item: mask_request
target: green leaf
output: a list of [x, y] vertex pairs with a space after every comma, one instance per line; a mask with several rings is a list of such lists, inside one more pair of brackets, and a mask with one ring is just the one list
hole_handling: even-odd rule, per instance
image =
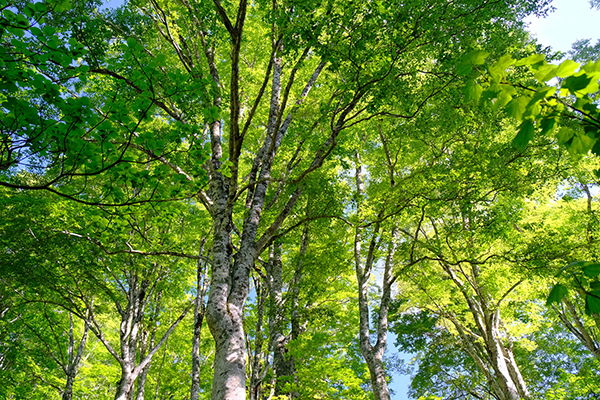
[[550, 292], [548, 298], [545, 305], [549, 306], [553, 303], [555, 303], [559, 304], [568, 293], [568, 290], [564, 285], [560, 284], [555, 284], [551, 291]]
[[[592, 153], [596, 155], [600, 155], [600, 140], [596, 140], [596, 142], [593, 148], [592, 149]], [[600, 180], [600, 170], [599, 173], [596, 174], [597, 178], [599, 178]]]
[[595, 62], [592, 62], [594, 61], [588, 63], [583, 66], [582, 65], [581, 71], [591, 74], [598, 72], [600, 72], [600, 60], [599, 60]]
[[474, 101], [478, 101], [480, 97], [483, 90], [483, 89], [480, 85], [476, 84], [473, 80], [469, 80], [463, 90], [464, 95], [465, 93], [465, 98], [467, 102]]
[[574, 269], [574, 267], [581, 267], [587, 265], [591, 264], [590, 263], [589, 261], [574, 261], [576, 262], [572, 262], [567, 265], [563, 267], [556, 273], [555, 277], [559, 277], [565, 271], [570, 269]]
[[533, 138], [534, 130], [534, 126], [533, 121], [527, 120], [520, 125], [519, 130], [516, 136], [512, 142], [513, 147], [514, 147], [520, 151], [522, 151], [526, 148], [528, 144]]
[[563, 127], [557, 132], [556, 136], [559, 144], [564, 144], [570, 140], [575, 134], [575, 133], [571, 128]]
[[571, 153], [576, 154], [587, 154], [593, 147], [596, 141], [595, 139], [591, 138], [585, 134], [578, 131], [575, 136], [569, 149]]
[[494, 81], [498, 82], [505, 76], [506, 70], [510, 65], [514, 64], [515, 60], [509, 55], [504, 55], [495, 63], [488, 68], [488, 70]]
[[158, 54], [156, 57], [156, 61], [157, 65], [161, 66], [165, 66], [166, 64], [166, 58], [164, 54]]
[[41, 2], [37, 2], [36, 4], [35, 2], [35, 7], [36, 11], [40, 13], [44, 13], [47, 12], [47, 7], [45, 3]]
[[585, 308], [586, 314], [590, 315], [591, 314], [600, 314], [600, 291], [593, 291], [591, 292], [586, 294], [586, 303]]
[[598, 280], [591, 282], [590, 283], [590, 287], [594, 290], [600, 290], [600, 281], [596, 281]]
[[523, 118], [526, 118], [537, 119], [542, 110], [541, 108], [540, 101], [535, 99], [532, 99], [527, 105], [525, 113], [523, 114]]
[[470, 62], [474, 65], [480, 65], [484, 63], [485, 59], [489, 54], [488, 52], [481, 50], [475, 50], [468, 53], [467, 52], [467, 57]]
[[550, 64], [544, 63], [543, 65], [539, 67], [534, 75], [534, 76], [537, 80], [541, 82], [545, 82], [555, 77], [558, 66], [557, 66]]
[[41, 29], [37, 27], [31, 27], [30, 30], [31, 34], [33, 34], [35, 36], [40, 37], [38, 36], [43, 36], [43, 33]]
[[132, 37], [128, 37], [126, 41], [129, 48], [135, 48], [137, 41]]
[[23, 13], [29, 18], [33, 18], [35, 11], [35, 9], [32, 4], [27, 4], [27, 6], [23, 9]]
[[515, 63], [515, 66], [518, 66], [533, 65], [538, 63], [544, 61], [545, 57], [543, 54], [534, 54], [532, 55], [527, 57], [523, 59], [519, 60]]
[[461, 62], [457, 65], [457, 69], [456, 74], [459, 76], [464, 76], [469, 75], [472, 70], [473, 65], [471, 63], [467, 62]]
[[555, 128], [557, 124], [557, 122], [556, 118], [552, 117], [545, 117], [540, 121], [541, 133], [543, 135], [553, 131]]
[[570, 76], [565, 79], [562, 85], [563, 88], [567, 88], [573, 95], [575, 95], [585, 89], [589, 86], [591, 82], [591, 78], [585, 74], [578, 76]]
[[497, 96], [495, 100], [494, 99], [492, 100], [493, 104], [493, 108], [496, 110], [505, 106], [513, 99], [511, 95], [506, 91], [501, 91]]
[[479, 65], [483, 64], [485, 59], [490, 53], [480, 50], [474, 50], [464, 55], [459, 62], [457, 68], [457, 74], [460, 76], [468, 75], [471, 71], [474, 65]]
[[70, 0], [62, 0], [64, 1], [59, 1], [56, 3], [55, 10], [57, 12], [61, 12], [71, 9]]
[[555, 70], [555, 75], [561, 78], [563, 78], [574, 73], [575, 71], [579, 66], [577, 62], [570, 60], [567, 59], [559, 65], [556, 71]]
[[513, 117], [519, 121], [522, 117], [523, 113], [525, 112], [527, 105], [531, 99], [529, 97], [521, 96], [514, 99], [508, 103], [506, 107], [506, 111], [509, 116]]
[[600, 264], [598, 263], [592, 263], [594, 264], [589, 264], [583, 267], [583, 272], [586, 277], [593, 278], [600, 275]]
[[545, 99], [551, 96], [556, 93], [556, 88], [551, 86], [552, 87], [541, 88], [543, 89], [538, 89], [532, 99], [535, 101]]

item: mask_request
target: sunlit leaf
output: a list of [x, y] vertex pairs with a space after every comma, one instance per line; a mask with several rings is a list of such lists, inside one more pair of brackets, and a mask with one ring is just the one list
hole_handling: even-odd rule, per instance
[[525, 149], [530, 141], [533, 139], [534, 131], [534, 125], [533, 121], [527, 120], [520, 125], [517, 135], [513, 140], [512, 144], [515, 148], [521, 151]]
[[585, 301], [585, 310], [588, 315], [593, 314], [600, 314], [600, 291], [593, 291], [590, 293], [586, 294]]
[[585, 276], [592, 278], [600, 275], [600, 263], [595, 263], [591, 264], [590, 262], [590, 264], [583, 267], [583, 272]]
[[469, 80], [465, 86], [463, 90], [463, 91], [465, 95], [465, 99], [468, 101], [478, 101], [481, 95], [482, 91], [483, 90], [481, 86], [476, 83], [472, 80]]
[[555, 303], [559, 304], [566, 295], [568, 294], [568, 290], [564, 285], [560, 284], [555, 284], [551, 291], [550, 292], [548, 298], [545, 305], [549, 306], [553, 303]]

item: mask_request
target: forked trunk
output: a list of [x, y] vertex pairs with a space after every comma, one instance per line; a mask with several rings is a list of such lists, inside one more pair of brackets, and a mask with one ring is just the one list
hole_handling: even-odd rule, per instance
[[89, 328], [86, 320], [84, 323], [84, 332], [81, 339], [76, 353], [74, 353], [74, 331], [73, 314], [70, 312], [69, 348], [68, 346], [68, 364], [66, 367], [67, 377], [65, 387], [62, 396], [62, 400], [71, 400], [73, 395], [73, 386], [79, 367], [87, 339]]

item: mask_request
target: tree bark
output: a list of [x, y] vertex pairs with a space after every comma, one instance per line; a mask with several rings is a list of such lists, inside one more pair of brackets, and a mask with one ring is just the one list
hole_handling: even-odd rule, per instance
[[[139, 346], [139, 359], [142, 360], [146, 357], [149, 349], [154, 348], [157, 328], [157, 322], [159, 311], [159, 307], [156, 306], [154, 314], [151, 319], [151, 324], [148, 326], [146, 331], [143, 331]], [[151, 363], [147, 363], [139, 375], [137, 382], [136, 400], [144, 400], [146, 382]], [[157, 293], [155, 303], [160, 305], [160, 300], [162, 296], [162, 290]]]
[[[194, 326], [192, 342], [192, 370], [191, 377], [192, 379], [190, 391], [190, 400], [198, 400], [200, 393], [200, 369], [201, 365], [200, 352], [200, 341], [203, 323], [206, 310], [205, 298], [207, 287], [207, 269], [206, 261], [203, 265], [198, 259], [197, 268], [197, 277], [196, 292], [197, 296], [194, 303]], [[207, 237], [202, 241], [199, 252], [201, 256], [204, 252], [204, 247]]]
[[71, 400], [73, 395], [73, 386], [79, 367], [87, 339], [89, 328], [86, 321], [84, 321], [84, 332], [78, 346], [76, 353], [74, 355], [74, 334], [73, 313], [69, 313], [70, 321], [69, 338], [68, 359], [68, 363], [66, 367], [67, 377], [64, 390], [62, 394], [62, 400]]
[[[469, 276], [461, 269], [455, 271], [449, 263], [441, 262], [443, 268], [461, 291], [468, 305], [474, 320], [477, 333], [465, 334], [468, 329], [455, 318], [449, 318], [461, 333], [460, 337], [470, 354], [475, 360], [482, 373], [492, 380], [491, 386], [498, 397], [502, 400], [510, 400], [529, 399], [530, 395], [512, 352], [512, 348], [504, 343], [503, 334], [501, 330], [502, 322], [498, 308], [493, 306], [491, 297], [479, 280], [479, 265], [471, 265], [471, 272]], [[470, 341], [482, 339], [485, 355], [474, 355], [475, 351]], [[458, 276], [459, 270], [463, 278], [469, 282], [469, 287], [475, 290], [476, 294], [469, 293], [468, 288]]]
[[[362, 245], [362, 228], [359, 221], [355, 228], [354, 249], [355, 269], [358, 287], [359, 317], [359, 335], [360, 349], [369, 369], [372, 389], [376, 400], [390, 400], [390, 395], [387, 383], [387, 375], [383, 365], [383, 356], [385, 351], [387, 338], [387, 319], [391, 294], [393, 258], [395, 253], [396, 245], [397, 227], [392, 228], [392, 237], [388, 249], [383, 277], [382, 290], [382, 296], [380, 302], [380, 309], [377, 322], [377, 337], [376, 344], [372, 345], [370, 341], [371, 332], [370, 323], [370, 313], [367, 294], [372, 270], [376, 259], [375, 252], [379, 246], [380, 222], [375, 222], [375, 228], [372, 234], [365, 260], [363, 262]], [[361, 209], [360, 205], [364, 190], [364, 185], [362, 177], [362, 168], [359, 155], [357, 154], [357, 165], [355, 173], [355, 178], [357, 190], [357, 212], [360, 216]]]
[[265, 305], [267, 301], [267, 296], [269, 292], [263, 285], [260, 279], [256, 279], [255, 283], [257, 302], [257, 319], [255, 331], [254, 350], [253, 354], [251, 356], [252, 361], [251, 366], [249, 396], [250, 400], [258, 400], [261, 398], [262, 388], [262, 383], [269, 368], [266, 362], [263, 365], [263, 361], [265, 354], [263, 347], [264, 343], [264, 336], [263, 329]]
[[273, 363], [275, 375], [275, 386], [274, 395], [287, 397], [292, 391], [286, 390], [285, 385], [294, 379], [295, 375], [294, 363], [288, 354], [287, 345], [289, 341], [289, 337], [284, 332], [287, 325], [285, 316], [286, 312], [286, 308], [283, 299], [283, 267], [281, 258], [282, 254], [281, 243], [275, 242], [272, 247], [268, 267], [270, 302], [269, 324], [271, 335], [271, 349], [273, 353]]

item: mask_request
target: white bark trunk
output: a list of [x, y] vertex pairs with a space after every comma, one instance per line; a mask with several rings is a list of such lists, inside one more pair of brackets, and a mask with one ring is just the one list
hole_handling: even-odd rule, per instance
[[[355, 269], [357, 278], [359, 309], [359, 335], [360, 349], [369, 369], [370, 376], [373, 393], [376, 400], [390, 400], [390, 395], [387, 383], [387, 376], [383, 364], [383, 356], [385, 351], [387, 336], [387, 322], [389, 305], [391, 293], [393, 259], [396, 246], [396, 228], [393, 229], [392, 235], [385, 263], [385, 267], [377, 330], [377, 340], [374, 346], [370, 342], [371, 331], [370, 324], [370, 314], [367, 293], [372, 269], [376, 261], [375, 252], [378, 246], [378, 238], [380, 227], [379, 221], [375, 224], [365, 261], [363, 261], [362, 246], [362, 228], [359, 223], [355, 229], [354, 247]], [[360, 215], [361, 208], [360, 204], [364, 189], [364, 184], [362, 178], [362, 170], [359, 157], [357, 153], [357, 165], [355, 176], [358, 197], [357, 202], [357, 211]]]
[[267, 300], [268, 290], [264, 288], [260, 280], [255, 281], [256, 294], [257, 298], [257, 319], [255, 331], [254, 350], [252, 357], [251, 371], [249, 393], [250, 400], [258, 400], [261, 398], [262, 390], [262, 383], [269, 368], [266, 359], [264, 365], [262, 362], [265, 355], [263, 348], [264, 342], [264, 337], [263, 328], [265, 304]]
[[[190, 400], [199, 400], [200, 392], [200, 368], [201, 364], [200, 353], [200, 340], [205, 313], [206, 309], [205, 304], [205, 298], [207, 287], [207, 263], [202, 264], [201, 260], [198, 260], [197, 267], [196, 298], [194, 304], [194, 326], [192, 342], [192, 371], [191, 375], [192, 381], [190, 389]], [[203, 256], [207, 236], [201, 242], [199, 254]]]
[[73, 395], [73, 386], [79, 367], [87, 339], [89, 328], [86, 321], [84, 321], [84, 332], [81, 339], [76, 353], [74, 353], [74, 331], [73, 314], [69, 313], [70, 321], [69, 338], [68, 359], [68, 363], [66, 367], [67, 377], [64, 390], [62, 394], [62, 400], [71, 400]]
[[283, 300], [283, 267], [281, 258], [282, 254], [281, 243], [274, 243], [270, 258], [268, 272], [269, 277], [270, 305], [270, 313], [269, 324], [271, 335], [271, 349], [273, 353], [273, 363], [275, 375], [275, 385], [274, 396], [290, 397], [291, 391], [285, 389], [285, 384], [294, 380], [295, 370], [293, 362], [288, 353], [287, 345], [289, 340], [284, 331], [287, 325], [285, 315], [285, 306]]
[[[474, 335], [467, 335], [463, 332], [468, 330], [455, 318], [449, 317], [461, 334], [461, 338], [467, 349], [476, 362], [480, 369], [490, 380], [495, 393], [501, 400], [510, 400], [529, 399], [530, 396], [527, 387], [512, 353], [512, 349], [504, 343], [503, 336], [501, 329], [502, 323], [499, 311], [493, 306], [491, 297], [479, 280], [479, 265], [471, 265], [471, 274], [467, 275], [461, 268], [462, 277], [469, 282], [469, 287], [476, 291], [476, 295], [470, 293], [468, 288], [458, 276], [459, 272], [454, 270], [451, 265], [441, 262], [442, 267], [460, 290], [468, 304], [477, 329], [477, 336], [483, 340], [483, 345], [486, 355], [475, 354], [476, 350], [469, 342], [475, 340]], [[487, 360], [487, 366], [483, 360]]]

